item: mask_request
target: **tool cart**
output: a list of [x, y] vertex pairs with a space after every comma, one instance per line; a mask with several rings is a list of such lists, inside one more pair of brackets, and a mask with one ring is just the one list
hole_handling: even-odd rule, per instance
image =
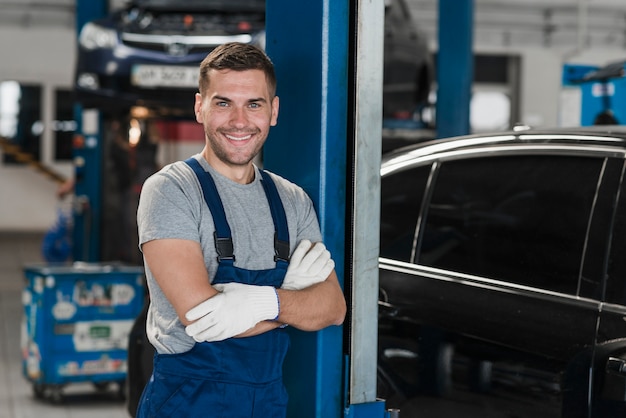
[[71, 265], [58, 266], [50, 265], [27, 265], [24, 269], [26, 283], [23, 293], [23, 303], [24, 311], [21, 341], [24, 377], [32, 383], [34, 395], [38, 398], [59, 402], [62, 398], [62, 388], [71, 383], [90, 382], [98, 389], [103, 389], [113, 382], [119, 386], [119, 394], [123, 397], [127, 368], [127, 356], [128, 336], [134, 320], [141, 310], [144, 299], [144, 272], [142, 267], [117, 264], [75, 263]]

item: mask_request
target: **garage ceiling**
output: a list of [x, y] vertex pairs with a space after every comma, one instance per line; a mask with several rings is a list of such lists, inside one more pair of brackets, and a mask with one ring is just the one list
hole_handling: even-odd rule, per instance
[[[626, 49], [626, 0], [475, 0], [474, 46], [483, 47], [531, 47], [582, 48], [597, 47], [620, 48]], [[436, 42], [438, 21], [438, 0], [407, 0], [413, 15], [430, 40]]]
[[[626, 0], [475, 0], [475, 20], [474, 45], [481, 47], [515, 47], [519, 46], [567, 48], [576, 47], [605, 47], [626, 49]], [[0, 24], [4, 26], [18, 26], [23, 27], [52, 26], [67, 27], [76, 23], [74, 15], [76, 0], [0, 0]], [[438, 0], [407, 0], [413, 15], [430, 40], [436, 44], [438, 21]], [[120, 4], [123, 0], [111, 0], [111, 4]]]

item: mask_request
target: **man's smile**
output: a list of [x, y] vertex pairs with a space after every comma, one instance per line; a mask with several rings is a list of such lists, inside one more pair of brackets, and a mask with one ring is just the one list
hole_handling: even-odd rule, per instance
[[236, 141], [244, 141], [250, 139], [252, 136], [252, 134], [247, 134], [243, 136], [238, 136], [231, 134], [225, 134], [226, 137], [231, 140]]

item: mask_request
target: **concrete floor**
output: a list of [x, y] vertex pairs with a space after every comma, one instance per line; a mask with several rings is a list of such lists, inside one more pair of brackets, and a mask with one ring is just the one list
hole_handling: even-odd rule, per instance
[[22, 374], [22, 361], [20, 347], [20, 324], [23, 318], [22, 293], [25, 283], [23, 268], [25, 264], [44, 262], [40, 251], [43, 234], [29, 233], [12, 233], [0, 232], [0, 418], [129, 418], [124, 401], [119, 399], [116, 388], [112, 387], [107, 391], [98, 392], [91, 383], [72, 384], [65, 387], [62, 392], [63, 396], [60, 403], [53, 403], [47, 400], [39, 400], [34, 397], [32, 385]]

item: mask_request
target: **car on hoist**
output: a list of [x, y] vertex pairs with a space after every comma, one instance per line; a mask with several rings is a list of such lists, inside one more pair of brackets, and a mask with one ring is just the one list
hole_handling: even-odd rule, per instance
[[[216, 46], [226, 42], [237, 41], [265, 47], [265, 0], [131, 0], [124, 8], [113, 12], [109, 16], [86, 23], [79, 34], [74, 86], [76, 100], [84, 107], [114, 112], [133, 106], [145, 106], [161, 115], [176, 114], [192, 116], [193, 95], [197, 90], [198, 67], [203, 58]], [[424, 37], [415, 24], [404, 0], [385, 0], [385, 26], [384, 93], [383, 104], [385, 117], [409, 117], [421, 103], [427, 100], [433, 77], [432, 60]]]
[[192, 111], [193, 95], [197, 90], [199, 64], [209, 52], [219, 44], [234, 41], [264, 45], [265, 0], [190, 0], [186, 1], [170, 0], [132, 0], [125, 7], [103, 18], [86, 23], [81, 30], [79, 35], [74, 87], [77, 101], [85, 107], [92, 107], [112, 111], [133, 106], [143, 106], [167, 114], [188, 114]]

